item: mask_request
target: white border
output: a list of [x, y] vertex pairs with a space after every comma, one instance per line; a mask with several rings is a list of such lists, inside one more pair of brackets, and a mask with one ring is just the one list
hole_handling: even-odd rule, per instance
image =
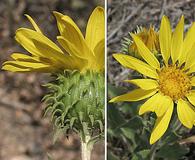
[[105, 154], [105, 160], [107, 160], [107, 0], [105, 0], [104, 8], [105, 10], [105, 138], [104, 142], [105, 152], [104, 156]]

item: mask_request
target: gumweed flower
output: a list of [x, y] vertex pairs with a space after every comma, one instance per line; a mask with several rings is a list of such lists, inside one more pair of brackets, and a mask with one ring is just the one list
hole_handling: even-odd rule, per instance
[[[157, 53], [160, 51], [159, 40], [159, 36], [157, 30], [156, 32], [153, 26], [149, 26], [151, 27], [148, 29], [144, 27], [138, 27], [137, 31], [136, 31], [135, 35], [140, 38], [147, 47], [151, 52], [156, 54]], [[138, 52], [138, 48], [135, 42], [133, 40], [132, 43], [130, 43], [128, 51], [131, 53], [132, 52], [136, 54], [140, 54]]]
[[195, 86], [195, 78], [193, 73], [195, 72], [195, 56], [194, 52], [195, 48], [195, 23], [191, 26], [184, 39], [184, 16], [182, 16], [175, 29], [172, 33], [172, 31], [169, 20], [166, 16], [162, 17], [159, 33], [160, 53], [162, 57], [163, 62], [157, 60], [156, 56], [153, 54], [149, 48], [139, 36], [135, 34], [131, 34], [132, 38], [137, 47], [139, 53], [143, 60], [140, 60], [132, 56], [122, 54], [118, 53], [113, 55], [116, 60], [125, 67], [132, 69], [144, 75], [144, 79], [138, 79], [126, 80], [126, 82], [132, 83], [139, 87], [139, 88], [132, 91], [126, 94], [121, 95], [110, 100], [110, 102], [131, 101], [137, 101], [147, 99], [141, 106], [139, 110], [139, 114], [141, 115], [147, 112], [155, 112], [157, 117], [156, 122], [150, 137], [150, 144], [154, 143], [161, 138], [166, 131], [169, 125], [173, 112], [175, 103], [177, 112], [178, 118], [183, 125], [188, 128], [192, 128], [194, 124], [195, 120], [195, 91], [193, 87]]
[[[152, 25], [148, 28], [140, 26], [137, 26], [137, 28], [135, 32], [132, 32], [132, 34], [133, 34], [140, 38], [147, 47], [152, 53], [156, 55], [158, 54], [160, 50], [159, 39], [159, 34], [157, 30]], [[132, 39], [131, 35], [131, 31], [130, 33], [130, 37], [125, 37], [123, 41], [122, 42], [122, 52], [127, 53], [137, 58], [143, 58], [139, 55], [138, 51], [138, 48], [136, 44]]]
[[34, 28], [34, 30], [26, 28], [19, 28], [16, 32], [15, 39], [23, 48], [29, 52], [29, 55], [16, 52], [10, 56], [14, 59], [12, 60], [4, 62], [2, 69], [14, 72], [44, 72], [51, 73], [52, 79], [50, 83], [45, 84], [49, 93], [46, 94], [43, 99], [47, 104], [45, 111], [45, 114], [50, 113], [52, 121], [54, 125], [56, 136], [54, 136], [55, 141], [59, 132], [67, 135], [71, 131], [76, 132], [80, 137], [82, 144], [82, 153], [83, 159], [89, 159], [90, 153], [93, 147], [93, 144], [104, 137], [104, 100], [105, 96], [104, 75], [104, 67], [105, 27], [105, 20], [104, 9], [101, 7], [96, 7], [90, 16], [87, 24], [85, 37], [71, 18], [58, 12], [53, 12], [57, 22], [58, 29], [60, 34], [57, 38], [57, 42], [59, 43], [60, 47], [45, 36], [32, 18], [28, 15], [26, 15]]

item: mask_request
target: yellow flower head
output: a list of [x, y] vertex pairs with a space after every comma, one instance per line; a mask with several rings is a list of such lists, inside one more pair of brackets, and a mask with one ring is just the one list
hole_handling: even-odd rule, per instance
[[139, 37], [137, 35], [131, 34], [136, 45], [137, 45], [140, 56], [144, 59], [142, 61], [131, 56], [120, 54], [114, 54], [115, 59], [125, 67], [135, 70], [142, 74], [147, 78], [141, 79], [127, 80], [127, 82], [133, 83], [140, 88], [126, 94], [113, 98], [110, 102], [129, 101], [137, 101], [149, 98], [140, 108], [139, 113], [141, 115], [147, 112], [155, 112], [157, 116], [156, 123], [151, 135], [150, 140], [151, 144], [155, 143], [166, 131], [170, 122], [174, 107], [175, 103], [177, 106], [177, 111], [178, 117], [180, 121], [184, 126], [188, 128], [192, 128], [194, 124], [195, 120], [195, 91], [192, 86], [195, 86], [195, 77], [193, 73], [195, 72], [195, 56], [194, 52], [195, 48], [195, 22], [191, 27], [184, 38], [183, 32], [184, 30], [184, 17], [182, 16], [174, 31], [172, 32], [169, 20], [166, 16], [163, 16], [161, 23], [159, 34], [160, 50], [163, 59], [163, 63], [160, 63], [155, 56]]
[[[149, 29], [143, 28], [138, 28], [138, 30], [136, 34], [135, 35], [141, 39], [150, 51], [154, 53], [158, 53], [160, 51], [159, 40], [159, 36], [157, 32], [155, 30], [153, 26], [149, 26], [151, 27]], [[135, 42], [133, 41], [129, 46], [129, 52], [134, 52], [132, 53], [138, 54], [138, 48]]]
[[26, 15], [29, 20], [33, 26], [35, 30], [24, 28], [17, 29], [15, 38], [17, 42], [23, 46], [31, 55], [27, 55], [22, 53], [14, 53], [10, 56], [15, 60], [4, 62], [2, 69], [7, 70], [14, 72], [57, 72], [62, 71], [67, 69], [72, 70], [79, 70], [80, 72], [84, 72], [90, 70], [97, 72], [103, 71], [104, 67], [104, 49], [105, 45], [104, 40], [104, 18], [105, 20], [104, 9], [101, 7], [96, 7], [92, 13], [88, 21], [85, 38], [82, 34], [80, 30], [71, 18], [58, 12], [54, 12], [55, 17], [57, 21], [57, 25], [61, 36], [57, 36], [57, 40], [63, 49], [63, 50], [50, 40], [42, 33], [40, 29], [34, 21], [30, 16]]

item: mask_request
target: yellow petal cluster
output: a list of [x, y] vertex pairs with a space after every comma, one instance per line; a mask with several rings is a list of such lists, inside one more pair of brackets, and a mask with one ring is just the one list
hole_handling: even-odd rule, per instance
[[104, 9], [101, 7], [96, 7], [89, 18], [88, 23], [86, 29], [86, 33], [84, 37], [83, 35], [78, 27], [70, 17], [62, 14], [58, 12], [54, 12], [54, 15], [57, 21], [57, 24], [60, 35], [57, 37], [57, 41], [61, 47], [60, 47], [49, 39], [43, 34], [41, 30], [32, 18], [28, 15], [25, 15], [31, 23], [34, 28], [34, 30], [26, 28], [19, 28], [16, 32], [15, 39], [23, 48], [29, 52], [29, 54], [20, 53], [16, 52], [10, 56], [14, 59], [9, 61], [4, 62], [2, 69], [14, 72], [49, 72], [53, 73], [62, 71], [67, 69], [72, 70], [79, 70], [80, 72], [84, 72], [88, 70], [99, 72], [104, 71], [104, 58], [105, 36], [105, 20]]
[[[151, 52], [155, 54], [159, 52], [160, 51], [159, 40], [159, 36], [158, 32], [156, 32], [153, 26], [149, 26], [151, 27], [149, 29], [145, 28], [146, 27], [139, 29], [139, 27], [137, 33], [135, 33], [136, 36], [140, 38]], [[129, 50], [130, 54], [132, 52], [136, 54], [138, 54], [138, 48], [135, 42], [133, 41], [129, 46]]]
[[195, 56], [194, 52], [195, 48], [195, 23], [193, 23], [189, 30], [184, 39], [184, 16], [182, 16], [173, 33], [171, 27], [169, 20], [166, 16], [163, 16], [160, 27], [159, 36], [160, 49], [160, 53], [163, 59], [163, 63], [160, 63], [149, 48], [139, 36], [131, 33], [133, 40], [137, 47], [139, 55], [141, 56], [143, 60], [140, 60], [128, 55], [126, 55], [119, 53], [113, 55], [116, 60], [125, 67], [135, 70], [140, 73], [144, 75], [143, 79], [126, 80], [128, 82], [134, 84], [139, 87], [139, 88], [132, 91], [126, 94], [113, 98], [110, 102], [131, 101], [137, 101], [142, 100], [147, 98], [144, 104], [140, 107], [139, 114], [141, 115], [147, 112], [155, 112], [157, 117], [155, 125], [150, 138], [150, 144], [155, 143], [164, 134], [168, 127], [171, 119], [174, 108], [174, 104], [176, 104], [177, 114], [180, 121], [184, 126], [188, 128], [192, 128], [195, 123], [195, 91], [193, 87], [195, 84], [195, 78], [193, 73], [195, 72]]

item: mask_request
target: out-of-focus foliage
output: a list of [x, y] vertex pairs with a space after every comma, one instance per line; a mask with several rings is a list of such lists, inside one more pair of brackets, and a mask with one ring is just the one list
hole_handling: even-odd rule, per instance
[[[166, 133], [161, 140], [152, 146], [150, 145], [148, 140], [155, 122], [156, 117], [154, 113], [149, 113], [141, 117], [137, 116], [139, 107], [143, 102], [134, 102], [132, 103], [124, 103], [116, 104], [114, 103], [108, 104], [108, 132], [107, 130], [108, 136], [108, 160], [124, 160], [128, 159], [135, 160], [144, 160], [151, 159], [154, 146], [156, 146], [156, 151], [155, 160], [167, 159], [176, 160], [183, 159], [187, 158], [187, 154], [190, 152], [189, 146], [179, 144], [180, 140], [185, 137], [185, 134], [189, 132], [184, 128], [180, 128], [180, 131], [175, 131], [178, 126], [180, 127], [180, 124], [171, 123], [170, 126], [173, 128], [169, 128]], [[122, 93], [126, 93], [127, 89], [120, 87], [115, 87], [109, 84], [108, 87], [108, 97], [113, 97]]]

